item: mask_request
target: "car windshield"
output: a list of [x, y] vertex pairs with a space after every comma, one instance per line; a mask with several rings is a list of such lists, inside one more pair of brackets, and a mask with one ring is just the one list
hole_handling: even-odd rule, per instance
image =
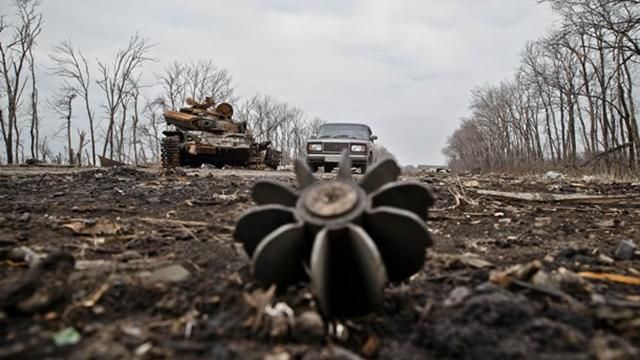
[[318, 135], [319, 138], [344, 138], [359, 139], [368, 140], [371, 134], [369, 129], [367, 126], [354, 124], [328, 124], [320, 127]]

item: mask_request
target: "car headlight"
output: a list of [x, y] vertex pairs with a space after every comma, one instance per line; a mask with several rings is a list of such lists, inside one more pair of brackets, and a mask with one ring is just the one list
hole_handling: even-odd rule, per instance
[[322, 150], [322, 144], [320, 143], [311, 143], [307, 145], [307, 148], [309, 152], [321, 152]]
[[362, 153], [366, 152], [366, 145], [360, 144], [352, 144], [350, 148], [351, 150], [351, 152], [358, 153]]

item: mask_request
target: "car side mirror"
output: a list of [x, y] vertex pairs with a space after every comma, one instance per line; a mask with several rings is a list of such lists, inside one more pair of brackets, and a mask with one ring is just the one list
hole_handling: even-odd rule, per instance
[[373, 142], [374, 141], [378, 139], [378, 136], [376, 135], [371, 135], [370, 138]]

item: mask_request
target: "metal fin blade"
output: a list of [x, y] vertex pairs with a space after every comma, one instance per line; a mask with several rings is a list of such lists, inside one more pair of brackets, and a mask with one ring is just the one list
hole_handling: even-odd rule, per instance
[[320, 307], [325, 314], [333, 316], [353, 316], [367, 313], [381, 305], [383, 301], [383, 290], [387, 280], [384, 265], [381, 257], [373, 242], [362, 228], [350, 224], [347, 228], [329, 231], [325, 229], [318, 233], [315, 240], [311, 257], [311, 265], [312, 287]]
[[291, 209], [281, 205], [273, 204], [256, 207], [250, 210], [241, 217], [236, 225], [233, 236], [237, 241], [242, 242], [245, 250], [251, 258], [258, 244], [272, 232], [283, 225], [295, 222], [293, 211]]
[[346, 149], [342, 151], [339, 166], [337, 177], [338, 180], [347, 181], [353, 181], [352, 170], [352, 163], [347, 150]]
[[410, 211], [419, 216], [421, 219], [426, 220], [428, 215], [428, 210], [433, 204], [434, 200], [428, 189], [421, 184], [408, 182], [394, 182], [386, 185], [375, 191], [371, 196], [373, 208], [384, 206], [388, 206]]
[[312, 290], [318, 302], [320, 307], [325, 314], [330, 314], [331, 306], [331, 286], [330, 282], [331, 272], [331, 258], [329, 254], [330, 249], [329, 232], [326, 228], [318, 232], [315, 238], [311, 254], [310, 264], [311, 276], [311, 284]]
[[301, 191], [315, 182], [316, 180], [308, 164], [300, 159], [296, 159], [294, 163], [294, 170], [299, 188], [300, 192]]
[[307, 280], [307, 275], [305, 271], [304, 262], [308, 261], [311, 244], [306, 238], [305, 229], [303, 224], [291, 224], [282, 226], [270, 234], [258, 245], [253, 255], [253, 273], [259, 283], [265, 286], [276, 284], [277, 288], [281, 290], [299, 282]]
[[295, 207], [298, 196], [298, 194], [284, 185], [278, 182], [270, 180], [259, 180], [254, 186], [251, 194], [254, 201], [259, 205], [277, 204], [291, 207]]
[[354, 250], [356, 266], [358, 267], [362, 275], [364, 295], [368, 301], [371, 308], [376, 308], [382, 305], [384, 299], [383, 290], [387, 281], [387, 276], [384, 264], [381, 256], [375, 244], [363, 228], [356, 225], [350, 224], [349, 228], [351, 244]]
[[399, 177], [401, 170], [397, 164], [393, 159], [385, 159], [375, 164], [363, 177], [360, 182], [361, 187], [364, 189], [366, 193], [371, 193], [386, 184], [395, 181]]
[[382, 255], [389, 279], [393, 282], [405, 279], [417, 272], [423, 267], [426, 255], [426, 248], [432, 244], [431, 236], [423, 220], [413, 213], [405, 210], [387, 207], [380, 207], [367, 213], [365, 219], [365, 228], [375, 243], [379, 251]]

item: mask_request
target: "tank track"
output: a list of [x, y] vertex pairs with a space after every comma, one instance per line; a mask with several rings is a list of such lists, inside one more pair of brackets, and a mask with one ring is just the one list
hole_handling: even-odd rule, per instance
[[181, 164], [180, 158], [179, 139], [177, 136], [169, 136], [162, 139], [161, 148], [161, 162], [163, 168], [172, 168], [179, 167]]

